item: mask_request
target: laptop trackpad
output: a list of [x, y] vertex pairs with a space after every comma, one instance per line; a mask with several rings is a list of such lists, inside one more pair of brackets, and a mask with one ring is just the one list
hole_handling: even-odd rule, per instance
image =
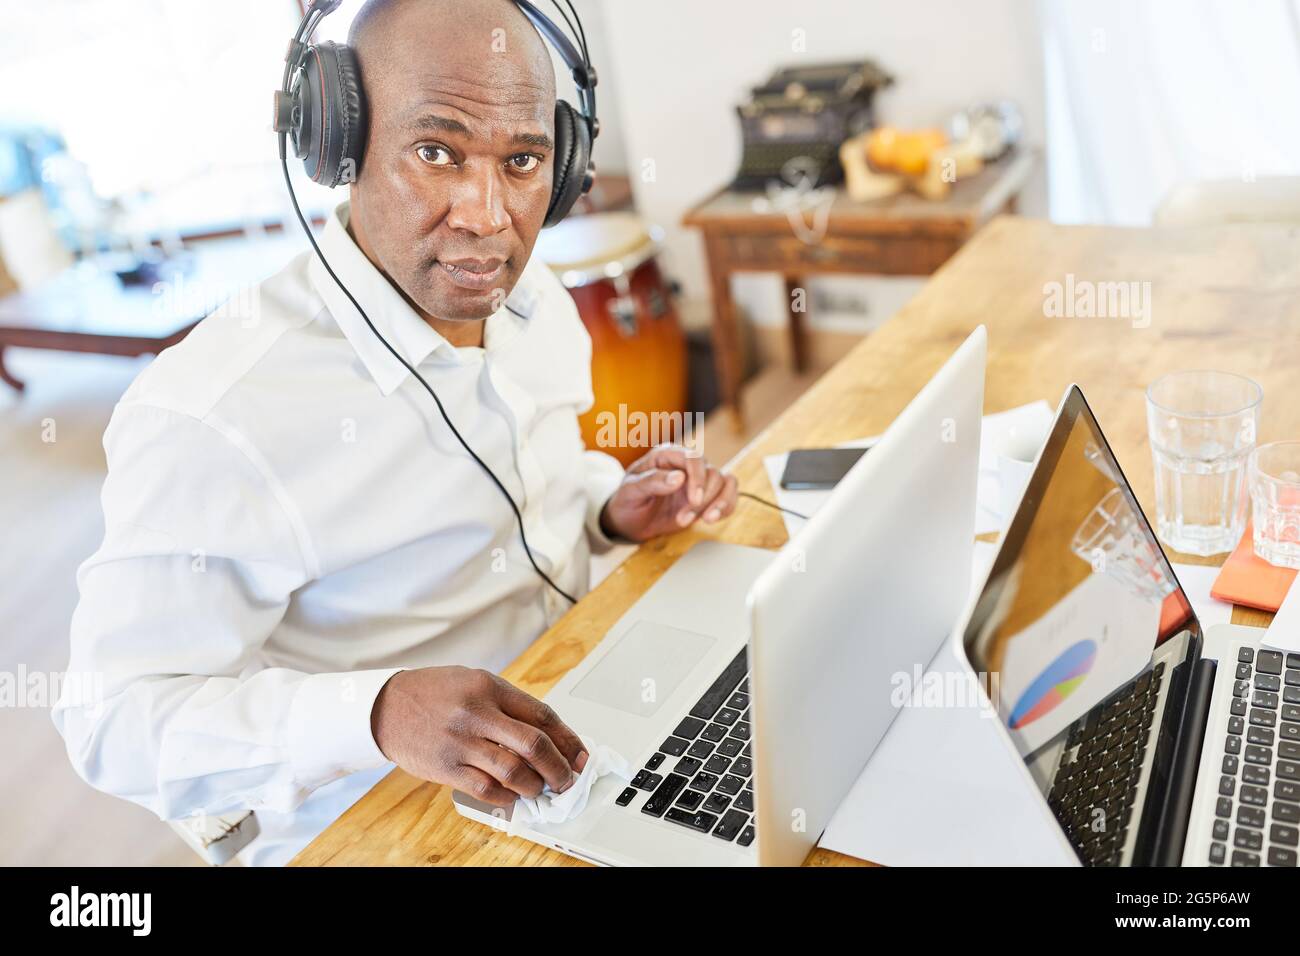
[[595, 666], [570, 692], [571, 696], [601, 704], [636, 715], [647, 717], [656, 713], [661, 702], [670, 698], [681, 681], [690, 674], [717, 641], [709, 636], [643, 620], [636, 624], [618, 640]]

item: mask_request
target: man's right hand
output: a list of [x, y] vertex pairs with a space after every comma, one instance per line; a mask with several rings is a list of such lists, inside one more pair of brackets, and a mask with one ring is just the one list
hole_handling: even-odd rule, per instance
[[550, 707], [488, 671], [455, 666], [403, 670], [392, 677], [381, 690], [372, 709], [371, 726], [374, 739], [385, 756], [407, 772], [426, 780], [450, 785], [477, 799], [498, 806], [510, 806], [518, 796], [537, 797], [546, 784], [555, 792], [566, 790], [589, 757], [582, 743]]

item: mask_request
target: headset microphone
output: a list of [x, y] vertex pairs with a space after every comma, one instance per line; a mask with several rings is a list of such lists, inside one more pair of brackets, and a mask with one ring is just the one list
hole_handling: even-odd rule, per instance
[[[332, 187], [352, 181], [360, 168], [368, 125], [364, 92], [354, 53], [347, 45], [327, 42], [315, 46], [308, 42], [320, 20], [340, 6], [342, 0], [313, 0], [289, 43], [281, 88], [276, 91], [273, 127], [278, 136], [280, 162], [293, 209], [319, 261], [380, 343], [429, 393], [449, 431], [506, 499], [515, 517], [526, 556], [534, 570], [548, 586], [571, 603], [577, 602], [540, 567], [528, 543], [521, 510], [497, 475], [471, 447], [452, 422], [435, 390], [380, 332], [326, 260], [299, 205], [288, 169], [287, 146], [290, 142], [311, 180]], [[565, 217], [579, 197], [590, 189], [594, 176], [590, 145], [600, 130], [595, 108], [596, 73], [591, 65], [583, 26], [570, 0], [564, 0], [573, 22], [557, 0], [551, 0], [576, 37], [578, 47], [528, 0], [513, 0], [538, 31], [557, 50], [577, 85], [581, 112], [562, 100], [556, 100], [553, 186], [544, 226], [554, 225]]]

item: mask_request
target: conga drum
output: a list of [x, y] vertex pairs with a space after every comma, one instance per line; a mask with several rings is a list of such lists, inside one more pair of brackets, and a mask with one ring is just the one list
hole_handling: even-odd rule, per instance
[[685, 413], [687, 363], [685, 341], [669, 287], [657, 266], [658, 236], [639, 215], [629, 212], [609, 212], [571, 217], [540, 234], [535, 253], [557, 274], [574, 299], [593, 346], [592, 371], [594, 406], [579, 419], [586, 447], [610, 453], [626, 466], [659, 442], [689, 440], [693, 423]]

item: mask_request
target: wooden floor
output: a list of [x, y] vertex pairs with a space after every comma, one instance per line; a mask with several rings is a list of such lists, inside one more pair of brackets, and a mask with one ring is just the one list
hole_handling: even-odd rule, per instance
[[[0, 587], [0, 671], [48, 674], [66, 667], [68, 627], [76, 598], [75, 569], [97, 546], [103, 533], [98, 498], [104, 467], [101, 439], [115, 401], [141, 367], [135, 360], [21, 351], [5, 356], [15, 374], [29, 382], [21, 401], [7, 386], [0, 385]], [[143, 808], [95, 791], [74, 775], [45, 705], [0, 709], [0, 865], [197, 865], [198, 859], [168, 827]], [[54, 441], [42, 441], [52, 425]]]
[[[48, 674], [66, 667], [68, 627], [76, 600], [75, 569], [98, 545], [103, 531], [98, 499], [104, 468], [101, 440], [113, 405], [143, 364], [135, 360], [15, 350], [5, 359], [29, 387], [21, 399], [0, 385], [0, 529], [0, 671]], [[0, 709], [0, 865], [198, 865], [198, 859], [166, 825], [142, 808], [92, 790], [73, 773], [45, 706]], [[724, 464], [816, 378], [775, 369], [758, 374], [746, 387], [747, 430], [735, 435], [725, 415], [710, 416], [703, 425], [703, 448], [711, 461]], [[633, 549], [628, 546], [596, 559], [592, 577], [603, 577]], [[42, 441], [52, 424], [54, 441]]]
[[771, 366], [761, 370], [742, 386], [742, 400], [745, 416], [744, 431], [738, 433], [733, 429], [730, 416], [720, 410], [706, 417], [702, 431], [701, 449], [712, 463], [723, 465], [732, 459], [770, 423], [816, 381], [820, 372], [796, 373], [783, 366]]

